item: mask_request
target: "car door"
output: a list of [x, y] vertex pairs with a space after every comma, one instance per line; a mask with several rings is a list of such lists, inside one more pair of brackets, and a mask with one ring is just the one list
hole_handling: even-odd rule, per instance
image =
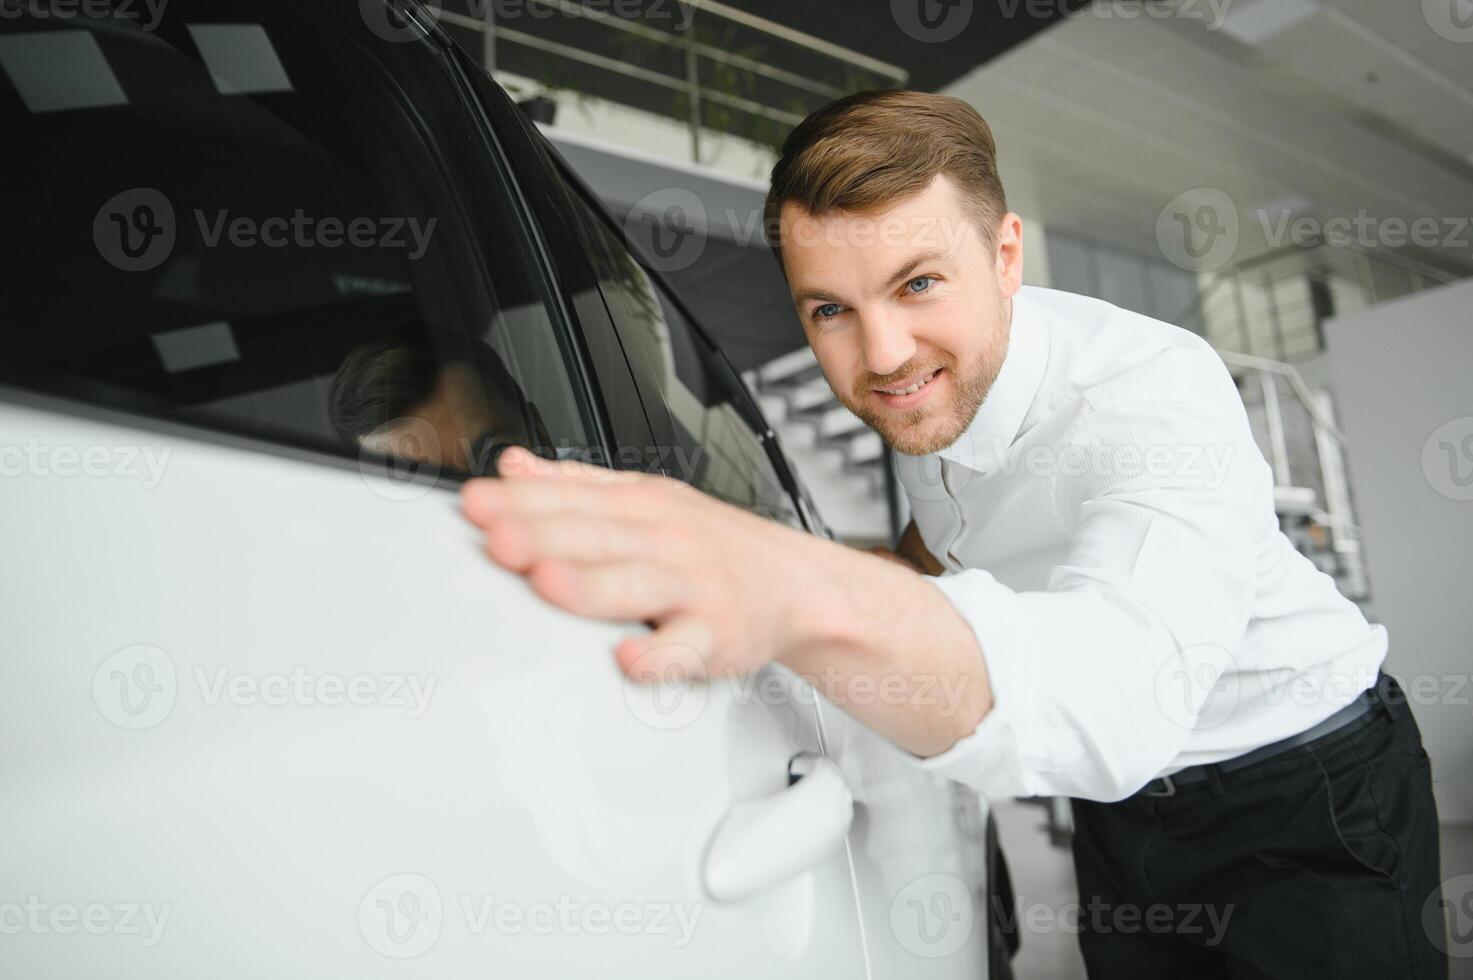
[[[11, 150], [1, 160], [4, 346], [0, 351], [0, 584], [7, 682], [0, 686], [0, 973], [60, 977], [857, 976], [865, 969], [842, 836], [850, 799], [821, 759], [811, 713], [753, 696], [626, 685], [609, 653], [628, 628], [576, 620], [538, 602], [519, 579], [491, 567], [457, 508], [456, 488], [510, 442], [581, 455], [654, 439], [637, 415], [616, 413], [633, 382], [605, 360], [572, 264], [554, 261], [566, 242], [537, 221], [514, 174], [441, 41], [374, 4], [173, 0], [150, 24], [103, 4], [61, 19], [35, 7], [0, 22], [0, 113]], [[742, 834], [779, 813], [823, 834]]]
[[[799, 681], [789, 690], [815, 704], [827, 755], [837, 762], [856, 801], [856, 815], [849, 837], [853, 872], [865, 927], [870, 969], [875, 977], [975, 978], [988, 975], [986, 803], [977, 793], [917, 768], [897, 747], [845, 713], [837, 691], [819, 699]], [[603, 256], [608, 268], [600, 278], [656, 437], [663, 447], [664, 471], [722, 499], [785, 523], [825, 534], [819, 521], [802, 516], [806, 505], [772, 433], [729, 365], [662, 281], [602, 222], [587, 214], [585, 248]], [[899, 696], [941, 711], [956, 709], [958, 692], [948, 677], [901, 677], [899, 687], [878, 684], [869, 694], [854, 691], [849, 697]]]

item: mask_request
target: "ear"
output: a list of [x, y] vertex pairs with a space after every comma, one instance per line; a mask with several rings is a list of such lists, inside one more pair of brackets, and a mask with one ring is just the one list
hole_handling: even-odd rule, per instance
[[996, 268], [1001, 292], [1004, 298], [1010, 298], [1018, 292], [1022, 284], [1023, 262], [1023, 228], [1020, 216], [1009, 211], [999, 223], [997, 233], [997, 247]]

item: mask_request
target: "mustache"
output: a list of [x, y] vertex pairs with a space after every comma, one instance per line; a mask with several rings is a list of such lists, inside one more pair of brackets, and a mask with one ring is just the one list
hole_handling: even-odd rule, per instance
[[908, 361], [898, 369], [886, 375], [867, 373], [858, 380], [855, 387], [856, 396], [863, 396], [873, 389], [893, 387], [898, 383], [904, 380], [926, 375], [941, 369], [952, 370], [955, 374], [956, 360], [946, 355], [927, 363], [914, 360]]

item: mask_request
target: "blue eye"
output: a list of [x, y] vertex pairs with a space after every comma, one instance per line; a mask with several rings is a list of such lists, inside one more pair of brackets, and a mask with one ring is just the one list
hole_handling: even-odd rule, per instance
[[923, 276], [912, 280], [907, 285], [908, 290], [913, 293], [923, 293], [929, 290], [930, 286], [935, 280], [931, 277]]
[[837, 315], [840, 310], [839, 305], [830, 303], [819, 307], [814, 310], [813, 316], [817, 319], [827, 319]]

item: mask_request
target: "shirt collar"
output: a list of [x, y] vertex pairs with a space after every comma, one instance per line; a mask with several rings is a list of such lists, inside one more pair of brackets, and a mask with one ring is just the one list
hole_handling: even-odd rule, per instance
[[1022, 289], [1014, 296], [1008, 348], [1003, 365], [971, 424], [954, 443], [935, 454], [944, 460], [979, 471], [989, 470], [999, 462], [1018, 435], [1041, 385], [1049, 353], [1048, 328], [1044, 312], [1025, 295], [1028, 290]]

